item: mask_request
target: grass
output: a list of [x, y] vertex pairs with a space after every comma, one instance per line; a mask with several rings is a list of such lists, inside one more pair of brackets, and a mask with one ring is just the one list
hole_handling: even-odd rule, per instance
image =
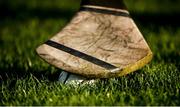
[[[0, 105], [57, 105], [119, 105], [168, 105], [175, 106], [180, 105], [180, 97], [179, 93], [180, 85], [180, 41], [179, 37], [180, 33], [180, 29], [178, 20], [179, 18], [179, 1], [171, 2], [167, 0], [159, 6], [156, 0], [147, 1], [147, 2], [138, 0], [135, 4], [132, 0], [126, 1], [126, 3], [131, 12], [133, 17], [138, 25], [150, 46], [154, 54], [153, 61], [138, 71], [122, 77], [104, 80], [100, 80], [95, 84], [91, 86], [87, 85], [82, 85], [78, 87], [68, 86], [57, 82], [58, 75], [61, 71], [51, 66], [44, 62], [36, 55], [35, 50], [37, 46], [38, 46], [58, 32], [71, 18], [76, 10], [78, 9], [79, 1], [75, 2], [72, 0], [54, 0], [54, 2], [47, 0], [43, 2], [35, 0], [26, 0], [26, 2], [19, 0], [0, 1], [0, 7], [3, 12], [0, 18], [0, 94]], [[169, 9], [166, 9], [167, 5]]]

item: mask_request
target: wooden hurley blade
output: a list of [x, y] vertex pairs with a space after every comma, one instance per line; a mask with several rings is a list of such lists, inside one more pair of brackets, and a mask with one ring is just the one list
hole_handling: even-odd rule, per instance
[[90, 7], [84, 7], [72, 20], [61, 32], [56, 35], [39, 47], [38, 46], [37, 52], [40, 56], [42, 58], [49, 63], [57, 67], [65, 70], [72, 73], [84, 76], [88, 78], [106, 78], [122, 76], [139, 69], [149, 62], [152, 58], [152, 53], [150, 49], [145, 40], [132, 19], [130, 18], [129, 13], [125, 10], [107, 10], [98, 8], [98, 9]]

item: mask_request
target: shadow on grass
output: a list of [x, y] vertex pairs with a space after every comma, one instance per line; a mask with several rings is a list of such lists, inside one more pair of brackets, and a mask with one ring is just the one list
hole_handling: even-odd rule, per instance
[[180, 52], [179, 54], [177, 50], [176, 52], [164, 53], [155, 53], [155, 55], [153, 57], [153, 61], [161, 63], [163, 62], [171, 64], [173, 64], [178, 68], [176, 69], [180, 70], [180, 61], [179, 63], [180, 59]]
[[72, 11], [74, 10], [65, 10], [61, 9], [63, 10], [56, 8], [28, 8], [21, 6], [20, 6], [17, 8], [13, 8], [8, 6], [8, 4], [1, 4], [1, 7], [0, 8], [2, 12], [0, 17], [1, 21], [4, 20], [9, 19], [9, 20], [26, 21], [29, 19], [34, 18], [43, 19], [41, 20], [45, 19], [54, 18], [52, 19], [60, 18], [64, 18], [69, 19], [73, 16], [76, 11], [77, 10]]
[[179, 18], [180, 20], [180, 13], [131, 13], [132, 18], [136, 21], [141, 25], [145, 27], [149, 27], [154, 26], [152, 27], [157, 27], [156, 30], [153, 31], [158, 32], [159, 29], [157, 28], [161, 26], [168, 27], [173, 27], [175, 29], [179, 27], [180, 23]]
[[11, 82], [19, 80], [24, 79], [30, 78], [32, 76], [36, 78], [38, 80], [47, 80], [53, 82], [53, 81], [57, 81], [58, 79], [59, 73], [61, 73], [57, 71], [61, 71], [63, 70], [56, 69], [54, 70], [59, 70], [52, 73], [52, 71], [51, 73], [53, 67], [49, 66], [44, 69], [40, 68], [42, 67], [31, 66], [33, 67], [27, 66], [21, 66], [17, 63], [19, 63], [19, 61], [17, 62], [15, 61], [11, 63], [7, 63], [2, 61], [0, 62], [6, 64], [6, 66], [0, 66], [0, 83], [5, 82], [5, 83], [9, 81]]

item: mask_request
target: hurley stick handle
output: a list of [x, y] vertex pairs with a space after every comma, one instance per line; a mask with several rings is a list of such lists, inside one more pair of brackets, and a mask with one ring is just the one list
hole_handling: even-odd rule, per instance
[[86, 5], [100, 6], [112, 8], [121, 9], [126, 9], [126, 7], [123, 1], [124, 0], [82, 0], [81, 5], [81, 6]]

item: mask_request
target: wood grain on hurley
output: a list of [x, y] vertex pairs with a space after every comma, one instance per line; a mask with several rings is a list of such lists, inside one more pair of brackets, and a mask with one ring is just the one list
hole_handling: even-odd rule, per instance
[[105, 10], [85, 8], [77, 13], [68, 25], [62, 29], [63, 30], [53, 37], [44, 44], [37, 48], [37, 52], [40, 56], [42, 58], [49, 63], [57, 67], [72, 73], [78, 74], [84, 76], [88, 78], [106, 78], [122, 76], [139, 69], [149, 62], [152, 58], [152, 53], [150, 49], [145, 40], [132, 19], [128, 16], [128, 12], [123, 10], [113, 12], [107, 10], [107, 14]]

